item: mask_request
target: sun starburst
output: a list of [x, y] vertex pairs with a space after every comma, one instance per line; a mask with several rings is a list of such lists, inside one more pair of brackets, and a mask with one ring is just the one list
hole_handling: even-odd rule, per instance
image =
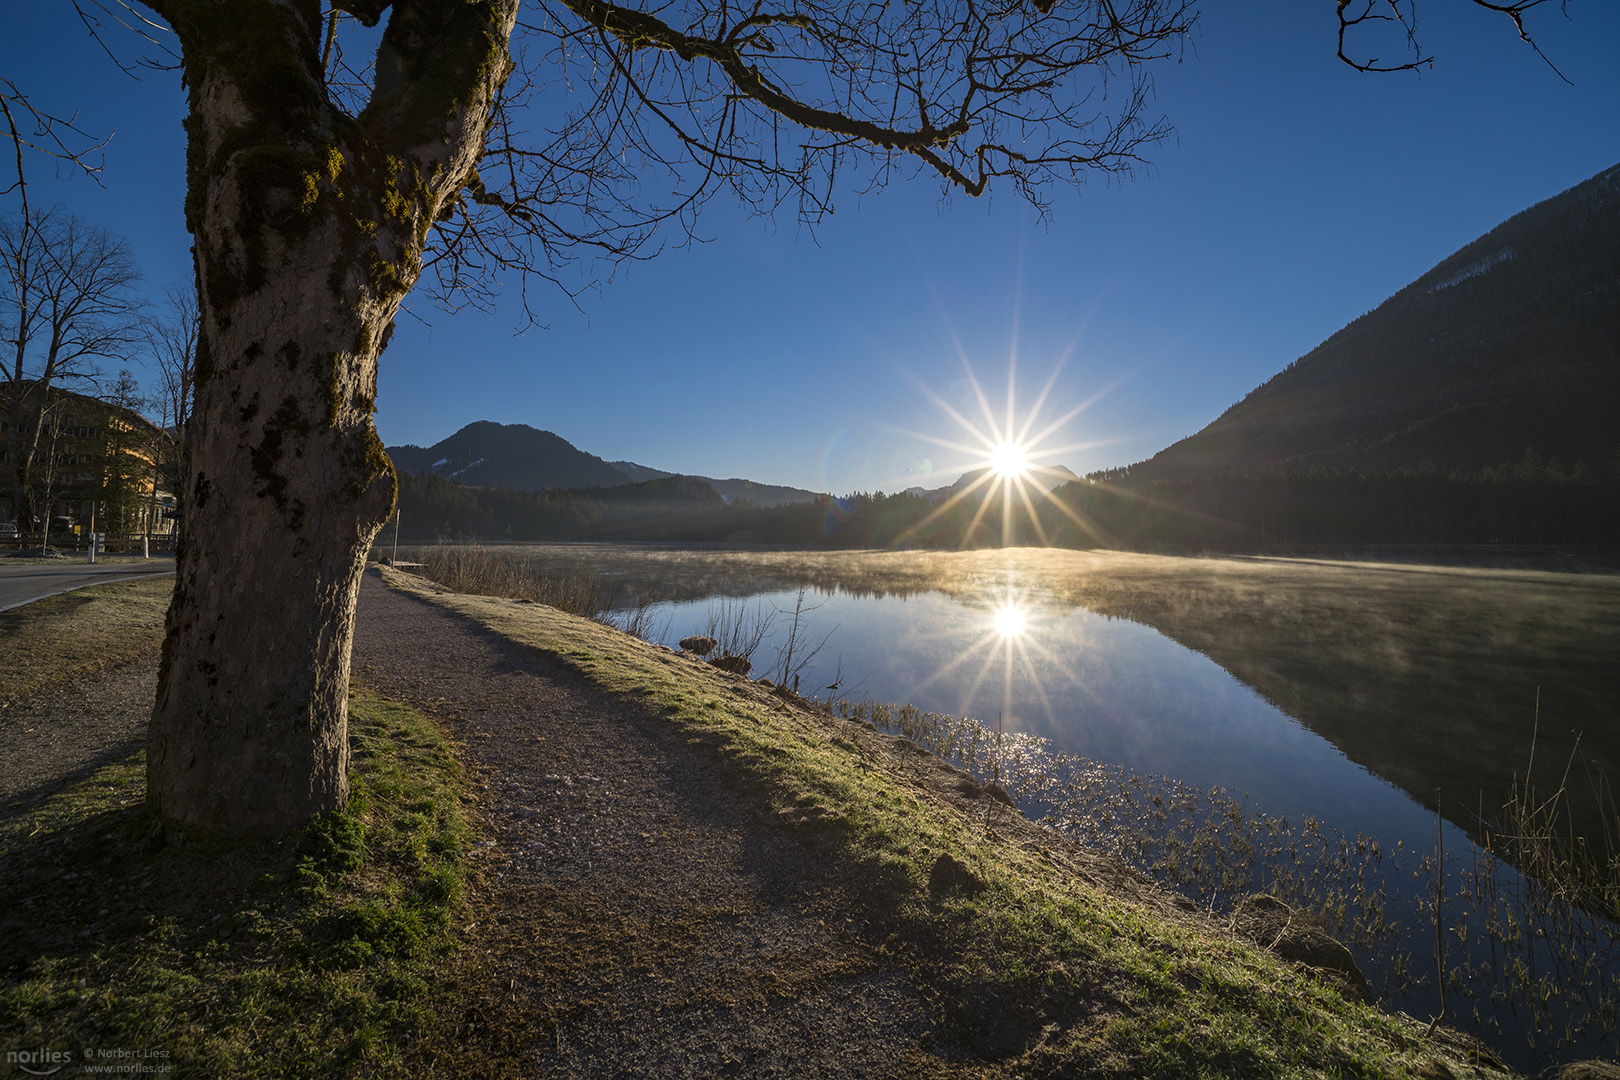
[[976, 504], [961, 543], [967, 547], [993, 512], [999, 509], [1001, 545], [1016, 544], [1019, 524], [1027, 520], [1042, 546], [1051, 542], [1042, 523], [1039, 504], [1050, 505], [1096, 540], [1095, 531], [1052, 491], [1075, 478], [1073, 473], [1052, 463], [1057, 456], [1102, 445], [1104, 440], [1054, 444], [1057, 434], [1102, 395], [1097, 394], [1043, 426], [1040, 418], [1067, 360], [1067, 354], [1057, 363], [1028, 412], [1021, 414], [1016, 402], [1016, 361], [1009, 361], [1005, 408], [999, 416], [965, 355], [962, 361], [981, 416], [977, 421], [965, 415], [924, 385], [922, 390], [967, 434], [968, 442], [913, 431], [910, 435], [965, 455], [964, 473], [945, 500], [910, 531], [921, 530], [959, 506]]
[[1051, 597], [1031, 590], [1027, 572], [1007, 566], [1004, 585], [991, 587], [964, 601], [976, 616], [966, 637], [958, 637], [959, 631], [948, 632], [954, 642], [942, 663], [913, 689], [914, 694], [940, 684], [959, 686], [958, 711], [989, 723], [988, 706], [998, 708], [998, 716], [1014, 730], [1028, 730], [1035, 718], [1017, 712], [1014, 689], [1021, 684], [1034, 692], [1049, 724], [1057, 724], [1057, 714], [1045, 688], [1046, 676], [1068, 668], [1068, 659], [1054, 651], [1047, 642], [1054, 618], [1062, 618]]

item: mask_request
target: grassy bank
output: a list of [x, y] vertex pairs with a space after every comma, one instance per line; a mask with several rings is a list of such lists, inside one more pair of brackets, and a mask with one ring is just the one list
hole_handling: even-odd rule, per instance
[[[453, 1061], [457, 1048], [443, 1027], [453, 953], [451, 928], [462, 908], [468, 829], [461, 812], [461, 770], [439, 729], [422, 715], [359, 690], [351, 702], [352, 794], [348, 808], [280, 841], [249, 846], [198, 843], [164, 844], [144, 808], [144, 761], [141, 755], [107, 767], [23, 814], [0, 821], [0, 1045], [8, 1052], [57, 1054], [62, 1076], [87, 1075], [92, 1065], [150, 1066], [149, 1072], [208, 1077], [359, 1076], [427, 1072], [425, 1060]], [[46, 1071], [54, 1062], [35, 1058], [29, 1068]], [[20, 1068], [14, 1057], [0, 1065], [11, 1075]]]
[[[874, 763], [880, 735], [803, 709], [743, 681], [596, 624], [538, 605], [429, 591], [423, 595], [561, 661], [604, 689], [640, 701], [716, 754], [770, 822], [780, 823], [860, 872], [899, 929], [885, 945], [934, 994], [946, 1042], [972, 1050], [972, 1060], [952, 1063], [929, 1054], [917, 1057], [917, 1071], [942, 1075], [1393, 1076], [1504, 1075], [1495, 1062], [1458, 1037], [1347, 999], [1329, 981], [1228, 936], [1205, 917], [1135, 898], [1062, 869], [1062, 841], [1012, 844], [993, 822], [962, 814]], [[396, 586], [413, 588], [413, 579], [391, 574]], [[918, 1048], [895, 1047], [899, 1057]]]

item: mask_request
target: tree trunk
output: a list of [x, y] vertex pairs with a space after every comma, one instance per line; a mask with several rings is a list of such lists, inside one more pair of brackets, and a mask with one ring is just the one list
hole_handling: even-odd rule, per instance
[[311, 241], [289, 274], [272, 274], [262, 287], [234, 302], [228, 330], [211, 320], [205, 335], [215, 365], [197, 394], [190, 465], [186, 470], [175, 589], [149, 746], [149, 791], [165, 817], [192, 828], [274, 832], [343, 805], [347, 794], [346, 706], [354, 606], [367, 547], [393, 506], [394, 479], [371, 419], [377, 352], [351, 349], [358, 336], [381, 340], [383, 327], [324, 295], [331, 247]]
[[281, 832], [344, 805], [347, 796], [349, 660], [357, 589], [369, 544], [392, 510], [397, 483], [372, 421], [379, 356], [400, 303], [420, 272], [422, 251], [433, 222], [473, 175], [494, 97], [510, 66], [506, 51], [516, 3], [476, 4], [458, 0], [396, 2], [379, 58], [377, 94], [359, 119], [347, 117], [328, 102], [319, 60], [320, 10], [313, 2], [186, 3], [154, 3], [179, 34], [189, 94], [187, 219], [194, 241], [201, 323], [184, 476], [176, 579], [148, 748], [148, 799], [167, 821], [185, 831], [261, 835]]

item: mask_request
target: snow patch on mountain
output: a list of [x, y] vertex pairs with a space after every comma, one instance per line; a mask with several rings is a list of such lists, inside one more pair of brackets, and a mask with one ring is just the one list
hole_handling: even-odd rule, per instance
[[1480, 275], [1500, 264], [1514, 258], [1516, 254], [1512, 247], [1504, 247], [1493, 255], [1476, 260], [1449, 277], [1432, 285], [1428, 291], [1432, 293], [1458, 284], [1466, 280]]

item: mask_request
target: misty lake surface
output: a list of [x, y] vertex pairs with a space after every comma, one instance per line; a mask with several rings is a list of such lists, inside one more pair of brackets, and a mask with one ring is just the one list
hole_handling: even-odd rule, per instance
[[[1065, 613], [997, 594], [966, 600], [935, 594], [885, 597], [811, 594], [807, 602], [820, 605], [804, 614], [812, 647], [826, 637], [826, 645], [801, 675], [801, 692], [825, 699], [834, 678], [841, 680], [836, 695], [890, 703], [911, 703], [924, 710], [978, 718], [983, 724], [1045, 737], [1055, 750], [1123, 766], [1131, 772], [1161, 774], [1203, 788], [1226, 787], [1274, 813], [1336, 817], [1354, 803], [1358, 828], [1374, 832], [1411, 816], [1412, 800], [1350, 761], [1330, 743], [1307, 730], [1212, 661], [1144, 625], [1083, 610]], [[794, 590], [749, 596], [750, 608], [775, 616], [775, 623], [755, 657], [755, 676], [773, 676], [797, 596]], [[703, 631], [711, 602], [693, 601], [666, 606], [671, 641]], [[1023, 621], [1016, 633], [1006, 633], [1007, 612]]]
[[[825, 646], [799, 674], [802, 693], [917, 706], [1047, 738], [1055, 750], [1245, 796], [1269, 814], [1316, 815], [1344, 832], [1431, 839], [1434, 808], [1465, 829], [1476, 824], [1477, 808], [1495, 809], [1534, 756], [1537, 782], [1555, 785], [1574, 756], [1578, 774], [1620, 779], [1620, 575], [1280, 559], [1188, 558], [1044, 549], [935, 553], [749, 551], [600, 544], [513, 546], [555, 574], [594, 574], [617, 588], [616, 609], [653, 597], [652, 622], [667, 645], [701, 632], [720, 603], [774, 620], [754, 656], [752, 676], [776, 678], [800, 586], [805, 592], [801, 637]], [[1598, 833], [1585, 783], [1571, 786], [1578, 820]]]

